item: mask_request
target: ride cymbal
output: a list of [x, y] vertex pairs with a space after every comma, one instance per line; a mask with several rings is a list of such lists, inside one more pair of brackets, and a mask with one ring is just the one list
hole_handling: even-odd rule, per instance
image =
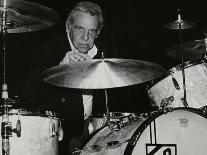
[[4, 12], [6, 12], [7, 17], [6, 18], [6, 28], [9, 34], [10, 33], [19, 33], [35, 31], [47, 28], [50, 26], [54, 25], [58, 20], [58, 16], [56, 12], [52, 9], [42, 5], [36, 3], [20, 0], [7, 0], [6, 3], [6, 9], [4, 9], [4, 0], [0, 0], [0, 19], [1, 19], [0, 23], [0, 27], [2, 27], [2, 20]]
[[69, 88], [90, 89], [103, 89], [110, 88], [127, 86], [142, 83], [153, 79], [161, 75], [165, 71], [163, 67], [154, 63], [144, 61], [128, 59], [120, 59], [112, 58], [110, 59], [96, 59], [81, 61], [69, 64], [65, 64], [57, 66], [50, 68], [43, 72], [43, 80], [48, 83], [52, 85]]
[[182, 44], [182, 51], [180, 45], [175, 45], [171, 47], [165, 51], [165, 55], [172, 58], [177, 59], [181, 59], [183, 53], [183, 55], [184, 59], [191, 60], [193, 60], [202, 59], [203, 55], [205, 52], [205, 48], [206, 48], [204, 40], [196, 40], [192, 41], [186, 42]]

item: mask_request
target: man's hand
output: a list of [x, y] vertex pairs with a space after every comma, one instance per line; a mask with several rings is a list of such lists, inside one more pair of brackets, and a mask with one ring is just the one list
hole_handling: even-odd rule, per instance
[[85, 60], [89, 60], [92, 58], [87, 54], [81, 53], [77, 51], [70, 51], [68, 52], [67, 52], [65, 56], [61, 62], [60, 64], [63, 64], [76, 62]]

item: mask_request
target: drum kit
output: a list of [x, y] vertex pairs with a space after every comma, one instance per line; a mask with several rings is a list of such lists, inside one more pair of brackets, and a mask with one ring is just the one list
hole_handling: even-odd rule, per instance
[[[107, 155], [122, 154], [126, 155], [131, 154], [144, 154], [148, 155], [167, 154], [186, 154], [190, 155], [201, 154], [205, 154], [205, 150], [207, 134], [206, 130], [207, 126], [206, 115], [207, 85], [206, 52], [206, 39], [182, 44], [182, 30], [194, 27], [196, 24], [182, 20], [178, 9], [178, 20], [165, 24], [164, 28], [179, 30], [179, 38], [180, 44], [167, 52], [168, 55], [181, 60], [181, 64], [165, 72], [163, 67], [154, 63], [144, 61], [128, 59], [106, 58], [82, 61], [71, 64], [66, 64], [53, 67], [44, 71], [42, 77], [46, 83], [61, 87], [83, 89], [101, 89], [105, 90], [106, 106], [106, 113], [104, 117], [97, 120], [92, 118], [91, 125], [92, 130], [90, 139], [85, 145], [82, 150], [78, 150], [74, 152], [83, 155], [90, 154]], [[143, 83], [148, 81], [152, 82], [147, 87], [147, 91], [152, 102], [152, 106], [158, 107], [158, 110], [143, 114], [129, 113], [109, 112], [108, 103], [107, 89], [112, 88], [128, 86]], [[196, 55], [202, 55], [202, 59], [195, 61], [184, 62], [185, 55], [189, 56]]]
[[[207, 129], [206, 112], [205, 108], [207, 96], [206, 90], [207, 84], [206, 53], [206, 43], [205, 39], [182, 44], [181, 30], [191, 28], [196, 25], [191, 22], [183, 21], [178, 12], [178, 20], [165, 24], [164, 28], [180, 30], [180, 45], [172, 48], [166, 53], [170, 56], [181, 59], [182, 63], [166, 72], [163, 67], [155, 63], [138, 60], [129, 59], [105, 58], [88, 60], [55, 66], [44, 71], [41, 77], [45, 82], [58, 87], [95, 90], [96, 89], [101, 89], [105, 91], [106, 108], [106, 114], [102, 120], [102, 123], [92, 128], [94, 129], [89, 140], [82, 149], [73, 153], [83, 154], [104, 154], [108, 155], [121, 154], [144, 154], [148, 155], [163, 154], [186, 154], [190, 155], [201, 154], [205, 154], [205, 150], [207, 134], [206, 129]], [[3, 51], [4, 55], [4, 66], [2, 92], [2, 97], [3, 101], [2, 108], [1, 138], [2, 144], [2, 155], [16, 154], [41, 155], [58, 155], [58, 143], [61, 139], [61, 123], [57, 116], [48, 112], [44, 114], [25, 111], [20, 109], [15, 110], [11, 108], [12, 103], [8, 96], [8, 92], [6, 80], [6, 38], [7, 33], [20, 33], [40, 30], [51, 26], [57, 22], [58, 16], [54, 10], [36, 3], [18, 0], [0, 1], [1, 31], [3, 35], [4, 45]], [[159, 108], [158, 110], [143, 114], [129, 113], [110, 112], [108, 104], [108, 100], [107, 89], [128, 86], [142, 83], [151, 81], [151, 84], [146, 88], [153, 105]], [[203, 55], [201, 60], [193, 62], [184, 62], [185, 55], [189, 56], [194, 55]], [[17, 124], [14, 129], [11, 124]]]

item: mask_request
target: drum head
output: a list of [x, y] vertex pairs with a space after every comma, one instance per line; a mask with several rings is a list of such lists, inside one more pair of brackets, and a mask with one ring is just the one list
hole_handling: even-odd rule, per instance
[[[186, 108], [179, 108], [165, 114], [158, 115], [149, 119], [143, 123], [142, 127], [147, 126], [146, 128], [140, 128], [134, 133], [133, 137], [140, 135], [133, 149], [129, 150], [129, 146], [127, 151], [134, 155], [141, 154], [158, 154], [185, 155], [206, 154], [207, 136], [207, 120], [200, 111], [196, 109]], [[140, 134], [141, 131], [141, 136]]]

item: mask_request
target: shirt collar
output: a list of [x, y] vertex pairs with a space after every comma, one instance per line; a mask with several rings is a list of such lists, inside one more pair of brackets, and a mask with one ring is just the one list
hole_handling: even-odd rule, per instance
[[[93, 48], [88, 51], [88, 55], [92, 58], [96, 55], [98, 50], [95, 44], [94, 44]], [[77, 49], [75, 49], [75, 48], [70, 38], [69, 34], [67, 34], [68, 36], [69, 41], [71, 49], [72, 50], [76, 50], [77, 51]]]

